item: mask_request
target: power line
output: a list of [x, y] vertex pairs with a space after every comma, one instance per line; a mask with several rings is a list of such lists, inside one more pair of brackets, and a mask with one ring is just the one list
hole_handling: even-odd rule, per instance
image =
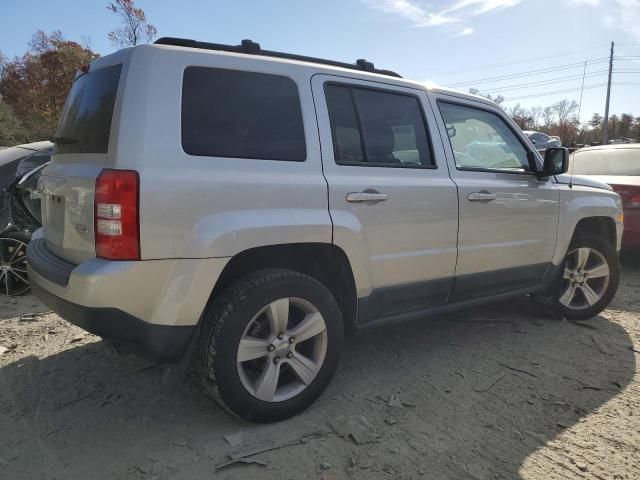
[[[504, 100], [506, 101], [520, 100], [524, 99], [533, 98], [552, 95], [573, 92], [582, 90], [579, 86], [578, 88], [574, 88], [549, 92], [542, 93], [538, 94], [527, 95], [518, 97], [511, 97]], [[584, 90], [599, 88], [603, 87], [607, 85], [607, 83], [602, 83], [600, 84], [592, 85], [584, 87]]]
[[[541, 69], [522, 72], [514, 74], [483, 78], [470, 81], [460, 82], [448, 85], [449, 87], [453, 87], [473, 85], [483, 83], [493, 82], [510, 79], [523, 77], [524, 76], [535, 75], [573, 69], [584, 66], [584, 61], [578, 63], [563, 65]], [[589, 65], [606, 62], [608, 58], [591, 59], [587, 61]]]
[[542, 57], [528, 58], [524, 60], [507, 62], [504, 63], [491, 65], [477, 68], [446, 73], [438, 76], [441, 77], [445, 77], [457, 75], [465, 73], [488, 70], [503, 67], [527, 63], [527, 64], [543, 60], [547, 60], [551, 58], [556, 58], [569, 55], [582, 54], [589, 52], [604, 50], [609, 47], [595, 47], [597, 48], [586, 49], [560, 53], [552, 55], [547, 55]]
[[[551, 79], [534, 82], [525, 83], [510, 85], [483, 90], [482, 93], [491, 93], [505, 91], [514, 90], [536, 86], [550, 85], [558, 83], [562, 83], [583, 78], [583, 74], [575, 75], [562, 77], [558, 77]], [[603, 70], [601, 71], [587, 73], [584, 77], [589, 78], [601, 75], [608, 72], [608, 70]]]

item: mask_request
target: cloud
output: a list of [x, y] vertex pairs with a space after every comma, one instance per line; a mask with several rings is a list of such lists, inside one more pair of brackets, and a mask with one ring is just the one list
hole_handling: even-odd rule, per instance
[[442, 25], [459, 21], [459, 19], [446, 16], [434, 11], [429, 12], [412, 0], [363, 0], [364, 3], [371, 8], [387, 13], [398, 15], [410, 21], [414, 27], [425, 27]]
[[594, 7], [600, 5], [600, 0], [570, 0], [570, 3], [576, 5], [586, 5]]
[[459, 37], [466, 36], [470, 35], [474, 33], [474, 29], [470, 27], [466, 27], [468, 28], [465, 28], [461, 31], [453, 35], [455, 37]]
[[[402, 17], [409, 21], [413, 27], [434, 27], [454, 23], [465, 22], [471, 17], [481, 15], [493, 11], [511, 7], [519, 4], [523, 0], [455, 0], [448, 6], [437, 10], [425, 4], [420, 3], [416, 0], [360, 0], [370, 8]], [[468, 35], [473, 33], [473, 29], [465, 28], [459, 34]]]
[[452, 13], [458, 11], [469, 10], [469, 9], [473, 10], [472, 15], [479, 15], [493, 11], [513, 7], [519, 4], [523, 0], [459, 0], [449, 7], [443, 10], [443, 13]]
[[629, 35], [635, 41], [640, 41], [640, 0], [607, 0], [607, 3], [600, 0], [570, 0], [571, 5], [578, 6], [587, 6], [603, 10], [602, 21], [606, 28], [613, 29], [624, 32]]

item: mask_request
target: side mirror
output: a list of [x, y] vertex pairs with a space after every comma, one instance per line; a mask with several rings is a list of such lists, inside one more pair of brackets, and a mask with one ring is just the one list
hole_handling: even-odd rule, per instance
[[569, 153], [568, 149], [559, 147], [551, 147], [545, 151], [543, 171], [539, 173], [544, 177], [562, 174], [568, 172], [569, 162]]

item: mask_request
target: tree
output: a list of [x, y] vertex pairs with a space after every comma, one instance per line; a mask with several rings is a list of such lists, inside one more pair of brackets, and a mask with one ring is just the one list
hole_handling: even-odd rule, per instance
[[554, 104], [552, 108], [558, 118], [558, 122], [560, 126], [566, 125], [570, 122], [572, 117], [578, 109], [578, 105], [576, 101], [573, 100], [571, 101], [565, 99]]
[[603, 121], [603, 117], [598, 113], [594, 113], [590, 121], [588, 122], [590, 126], [591, 126], [595, 129], [599, 129], [602, 127]]
[[473, 88], [469, 88], [469, 93], [480, 96], [494, 102], [495, 103], [500, 107], [502, 107], [502, 103], [506, 100], [505, 99], [502, 95], [496, 95], [494, 98], [493, 96], [489, 94], [485, 94], [481, 93], [478, 89]]
[[549, 129], [553, 124], [555, 117], [555, 111], [552, 107], [548, 106], [543, 109], [542, 114], [544, 125], [545, 128]]
[[632, 128], [633, 128], [634, 118], [632, 114], [624, 113], [620, 115], [620, 121], [619, 125], [618, 136], [627, 138], [631, 136]]
[[50, 35], [38, 30], [32, 38], [29, 51], [24, 55], [4, 64], [0, 73], [0, 95], [27, 133], [30, 141], [48, 138], [53, 134], [59, 117], [77, 70], [83, 65], [97, 58], [97, 54], [73, 41], [66, 40], [58, 30]]
[[541, 117], [543, 112], [543, 108], [540, 106], [533, 106], [529, 111], [528, 115], [531, 117], [532, 121], [532, 125], [531, 125], [534, 130], [538, 129], [540, 120]]
[[26, 130], [21, 124], [13, 112], [10, 106], [0, 99], [0, 147], [5, 146], [10, 146], [22, 143], [27, 143], [29, 140], [28, 134]]
[[108, 4], [107, 9], [119, 17], [121, 26], [108, 33], [108, 37], [114, 46], [121, 47], [135, 46], [141, 43], [148, 43], [156, 36], [157, 32], [156, 27], [147, 22], [146, 15], [143, 9], [135, 7], [133, 0], [117, 0]]

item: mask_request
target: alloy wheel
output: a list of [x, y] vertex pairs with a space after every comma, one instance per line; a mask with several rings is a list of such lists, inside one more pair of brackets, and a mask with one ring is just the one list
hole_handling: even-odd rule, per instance
[[565, 262], [562, 286], [559, 301], [565, 307], [576, 310], [590, 308], [602, 299], [607, 289], [610, 279], [610, 268], [604, 255], [595, 249], [587, 247], [580, 247], [569, 252]]
[[306, 389], [313, 381], [321, 369], [325, 358], [327, 347], [327, 330], [324, 318], [316, 307], [306, 300], [291, 297], [275, 300], [261, 310], [249, 323], [239, 343], [236, 356], [238, 373], [243, 384], [247, 391], [260, 400], [267, 402], [281, 402], [294, 397]]
[[7, 296], [15, 296], [23, 294], [30, 289], [27, 273], [26, 248], [28, 246], [22, 241], [12, 238], [0, 238], [0, 294]]

